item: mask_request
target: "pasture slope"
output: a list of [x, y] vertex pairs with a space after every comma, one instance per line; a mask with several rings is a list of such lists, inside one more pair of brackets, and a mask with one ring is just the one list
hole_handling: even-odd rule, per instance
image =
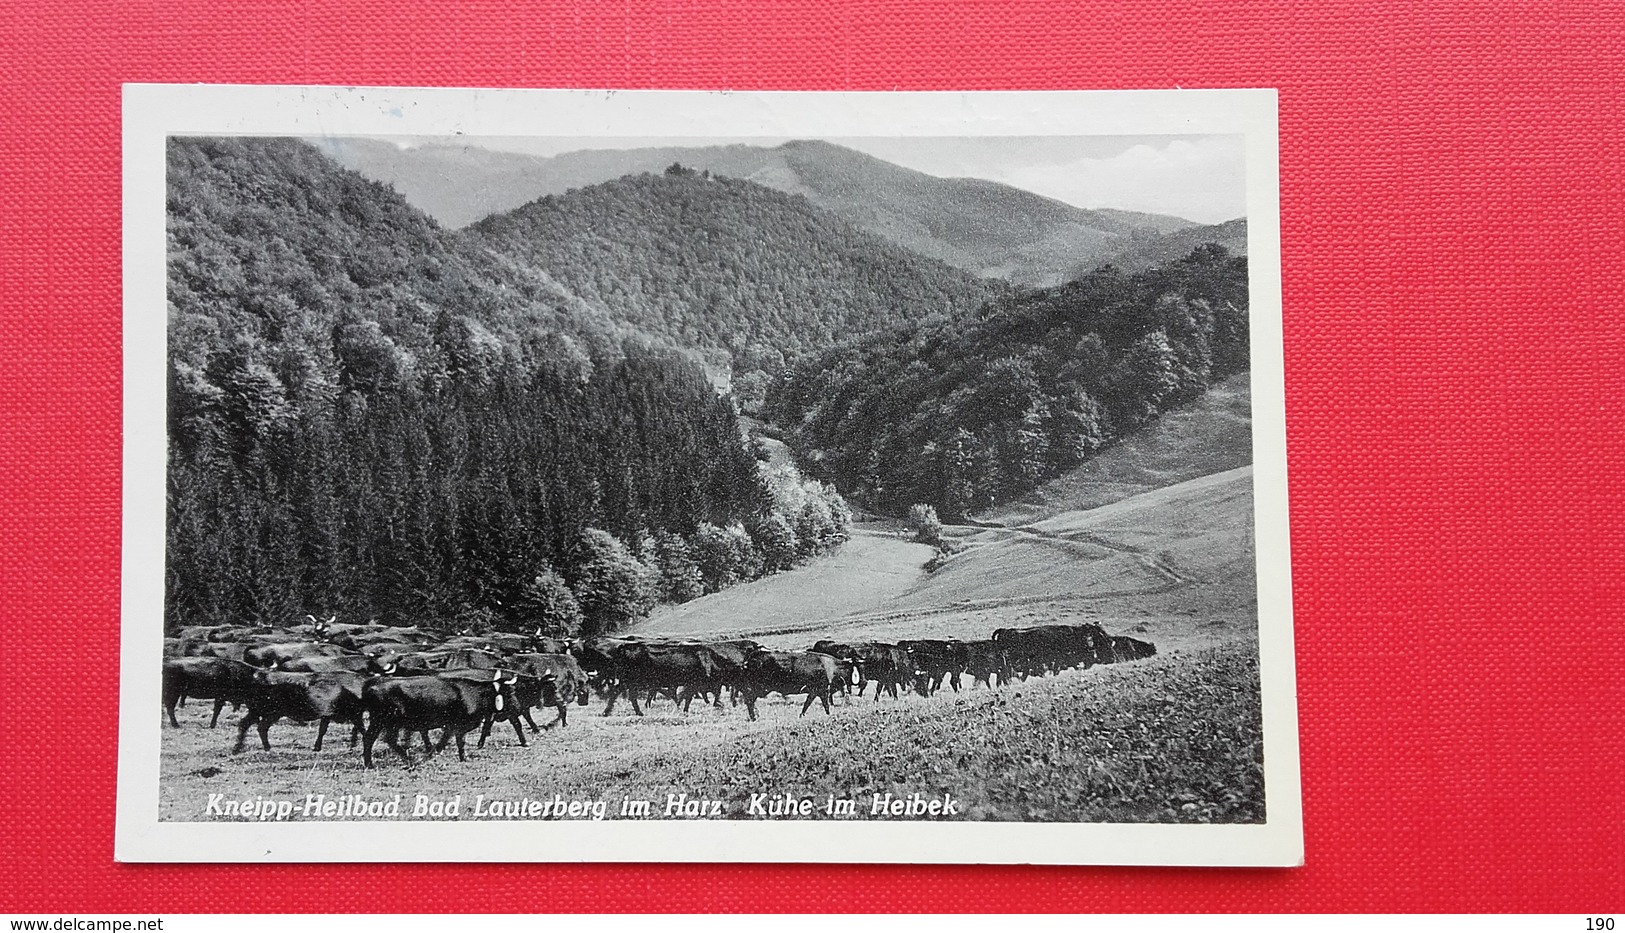
[[[932, 574], [923, 569], [931, 551], [883, 525], [865, 523], [839, 552], [802, 567], [660, 612], [638, 631], [693, 636], [748, 635], [774, 647], [804, 647], [817, 639], [985, 638], [998, 627], [1096, 621], [1115, 634], [1134, 634], [1159, 646], [1154, 658], [986, 688], [874, 701], [868, 696], [799, 718], [800, 698], [764, 701], [761, 721], [747, 723], [743, 709], [696, 707], [687, 715], [658, 699], [641, 719], [621, 707], [604, 719], [601, 702], [572, 709], [569, 727], [541, 734], [522, 750], [506, 727], [464, 764], [448, 753], [406, 768], [392, 752], [370, 773], [337, 736], [319, 756], [309, 750], [315, 728], [282, 724], [272, 731], [273, 751], [227, 754], [236, 729], [206, 730], [207, 703], [186, 708], [183, 729], [164, 729], [160, 813], [167, 820], [201, 820], [207, 795], [418, 794], [502, 799], [568, 797], [649, 799], [659, 819], [668, 792], [726, 801], [728, 816], [745, 816], [744, 801], [756, 793], [854, 797], [866, 808], [870, 793], [953, 794], [965, 818], [994, 820], [1251, 822], [1264, 819], [1251, 481], [1244, 375], [1175, 417], [1182, 420], [1117, 448], [1084, 469], [1113, 490], [1138, 492], [1098, 502], [1108, 492], [1075, 475], [1055, 481], [1025, 506], [982, 516], [979, 525], [951, 528], [961, 549]], [[1192, 463], [1214, 468], [1190, 477], [1177, 454], [1183, 445]]]
[[980, 522], [1016, 526], [1064, 512], [1086, 510], [1188, 480], [1249, 465], [1253, 459], [1251, 421], [1250, 373], [1243, 371], [1213, 386], [1198, 400], [1163, 414], [1155, 423], [1117, 443], [1083, 465], [1047, 483], [1023, 497], [975, 516]]
[[925, 575], [924, 566], [934, 552], [930, 546], [907, 540], [896, 533], [867, 523], [855, 525], [852, 537], [835, 552], [796, 569], [742, 584], [685, 604], [660, 606], [648, 619], [633, 628], [633, 633], [706, 634], [724, 628], [771, 630], [795, 627], [809, 623], [809, 612], [829, 620], [880, 605], [909, 589]]

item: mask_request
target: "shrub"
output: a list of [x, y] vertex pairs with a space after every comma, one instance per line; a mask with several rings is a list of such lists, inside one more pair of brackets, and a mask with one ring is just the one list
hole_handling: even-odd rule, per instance
[[910, 507], [907, 520], [907, 528], [913, 532], [916, 541], [939, 546], [942, 542], [942, 524], [934, 508], [930, 504], [916, 503]]

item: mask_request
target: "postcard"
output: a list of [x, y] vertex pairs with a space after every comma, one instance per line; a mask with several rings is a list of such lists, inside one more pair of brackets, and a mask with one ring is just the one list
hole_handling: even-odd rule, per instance
[[117, 859], [128, 861], [640, 861], [1300, 865], [1303, 853], [1293, 658], [1282, 359], [1276, 96], [1273, 90], [922, 93], [720, 92], [127, 85], [124, 98], [125, 480]]

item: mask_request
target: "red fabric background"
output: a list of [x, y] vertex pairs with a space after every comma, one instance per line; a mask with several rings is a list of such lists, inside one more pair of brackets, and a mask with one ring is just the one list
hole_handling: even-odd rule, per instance
[[[0, 8], [0, 363], [0, 642], [5, 646], [0, 705], [0, 911], [698, 910], [1471, 911], [1625, 911], [1625, 329], [1625, 6], [1616, 0], [1469, 3], [1051, 2], [651, 1], [540, 4], [522, 13], [490, 0], [271, 2], [25, 0]], [[1280, 93], [1286, 363], [1307, 867], [1288, 871], [786, 866], [123, 866], [112, 861], [120, 499], [120, 85], [122, 81], [798, 89], [1002, 89], [1278, 86]]]

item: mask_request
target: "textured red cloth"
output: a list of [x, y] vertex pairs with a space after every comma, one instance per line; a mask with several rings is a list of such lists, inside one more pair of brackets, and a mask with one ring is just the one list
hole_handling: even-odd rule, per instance
[[[1625, 9], [1618, 0], [1350, 4], [1239, 2], [695, 2], [559, 3], [522, 11], [490, 0], [267, 2], [25, 0], [0, 7], [0, 373], [0, 594], [0, 737], [0, 911], [698, 910], [1623, 911], [1625, 904], [1625, 255]], [[1286, 363], [1307, 867], [1276, 871], [792, 866], [125, 866], [112, 862], [120, 512], [120, 83], [127, 81], [644, 88], [1015, 89], [1275, 86], [1280, 89]]]

